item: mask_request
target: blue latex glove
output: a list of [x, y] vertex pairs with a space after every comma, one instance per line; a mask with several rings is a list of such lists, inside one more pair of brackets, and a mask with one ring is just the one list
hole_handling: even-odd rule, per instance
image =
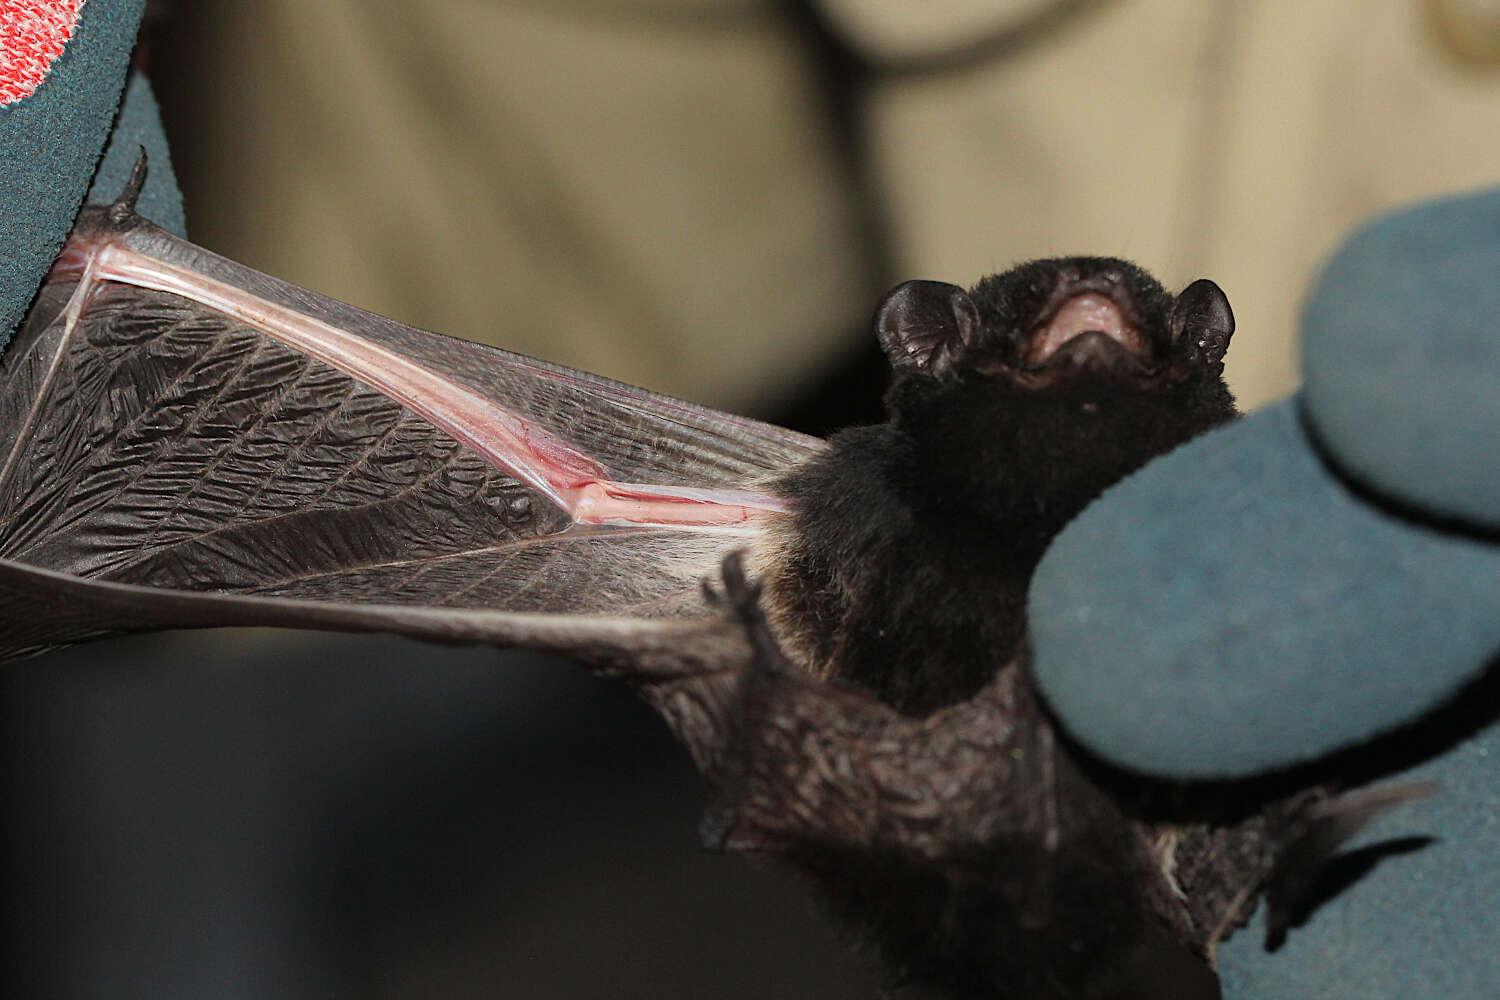
[[1500, 683], [1493, 668], [1500, 653], [1500, 191], [1427, 204], [1380, 220], [1355, 235], [1328, 265], [1304, 312], [1304, 391], [1167, 455], [1106, 494], [1059, 537], [1036, 573], [1030, 600], [1038, 682], [1065, 726], [1084, 744], [1119, 765], [1172, 779], [1240, 777], [1311, 761], [1443, 713], [1386, 741], [1408, 755], [1394, 781], [1418, 777], [1438, 782], [1438, 794], [1382, 817], [1351, 846], [1397, 837], [1436, 837], [1423, 849], [1390, 855], [1268, 955], [1257, 924], [1220, 949], [1221, 974], [1229, 1000], [1316, 997], [1494, 997], [1500, 978], [1500, 789], [1492, 765], [1500, 756]]

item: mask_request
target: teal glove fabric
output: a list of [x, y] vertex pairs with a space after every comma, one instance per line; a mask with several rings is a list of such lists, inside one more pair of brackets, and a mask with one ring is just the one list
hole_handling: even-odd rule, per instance
[[1034, 576], [1030, 603], [1038, 684], [1064, 726], [1082, 743], [1120, 766], [1174, 779], [1240, 778], [1345, 753], [1344, 761], [1371, 760], [1367, 742], [1376, 736], [1397, 781], [1418, 777], [1437, 781], [1438, 793], [1382, 817], [1352, 847], [1402, 837], [1435, 838], [1418, 849], [1391, 852], [1269, 955], [1256, 928], [1233, 937], [1219, 953], [1227, 999], [1439, 996], [1452, 1000], [1493, 997], [1500, 978], [1500, 785], [1493, 767], [1500, 755], [1500, 326], [1500, 190], [1428, 204], [1378, 220], [1353, 237], [1329, 262], [1303, 313], [1305, 391], [1162, 457], [1106, 494], [1059, 537]]
[[[168, 228], [182, 232], [182, 210], [154, 100], [144, 79], [134, 75], [126, 88], [129, 58], [145, 0], [92, 0], [84, 6], [73, 37], [35, 93], [0, 110], [0, 348], [10, 337], [61, 245], [87, 192], [96, 200], [108, 200], [120, 189], [141, 144], [151, 153], [151, 170], [141, 204], [144, 214]], [[102, 165], [99, 158], [109, 136], [111, 145]]]
[[1295, 400], [1262, 411], [1167, 455], [1097, 502], [1058, 538], [1038, 570], [1030, 597], [1038, 679], [1053, 709], [1081, 742], [1117, 764], [1154, 774], [1193, 779], [1241, 777], [1309, 760], [1376, 735], [1438, 705], [1481, 671], [1500, 644], [1500, 550], [1491, 545], [1418, 525], [1368, 502], [1335, 476], [1312, 449]]
[[1062, 533], [1039, 566], [1030, 595], [1037, 678], [1052, 707], [1083, 743], [1122, 766], [1180, 778], [1234, 778], [1307, 761], [1409, 722], [1447, 699], [1485, 670], [1500, 648], [1500, 510], [1495, 487], [1500, 454], [1500, 191], [1427, 205], [1380, 220], [1352, 239], [1329, 263], [1304, 312], [1306, 393], [1242, 419], [1163, 457], [1106, 494]]
[[1311, 426], [1341, 467], [1380, 494], [1443, 519], [1457, 519], [1489, 532], [1500, 532], [1500, 270], [1500, 192], [1437, 202], [1383, 221], [1359, 234], [1328, 265], [1319, 293], [1307, 304], [1303, 345], [1304, 405]]
[[[1500, 980], [1500, 784], [1495, 767], [1500, 760], [1500, 725], [1491, 724], [1471, 732], [1459, 727], [1459, 742], [1417, 767], [1389, 776], [1388, 781], [1430, 780], [1438, 786], [1431, 796], [1402, 806], [1375, 821], [1349, 845], [1343, 857], [1354, 861], [1364, 852], [1375, 866], [1316, 910], [1302, 927], [1292, 928], [1280, 950], [1266, 952], [1262, 908], [1250, 925], [1219, 946], [1217, 956], [1224, 1000], [1494, 1000]], [[1473, 696], [1496, 706], [1500, 690], [1493, 683]]]
[[148, 156], [148, 172], [146, 182], [136, 202], [136, 211], [160, 227], [185, 238], [186, 228], [182, 197], [175, 177], [157, 103], [146, 78], [138, 73], [130, 73], [116, 121], [85, 198], [86, 203], [103, 204], [111, 202], [119, 195], [130, 175], [140, 151], [144, 149]]

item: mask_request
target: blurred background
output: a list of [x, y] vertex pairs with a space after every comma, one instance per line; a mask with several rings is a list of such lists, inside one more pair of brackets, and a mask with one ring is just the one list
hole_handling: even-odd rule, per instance
[[[1296, 306], [1321, 256], [1358, 219], [1418, 197], [1493, 184], [1500, 174], [1500, 7], [1491, 0], [1208, 0], [803, 0], [266, 0], [160, 4], [149, 11], [141, 58], [160, 99], [194, 241], [278, 276], [412, 324], [521, 351], [817, 433], [878, 417], [885, 372], [866, 325], [883, 290], [906, 277], [969, 283], [1028, 257], [1087, 252], [1131, 257], [1176, 289], [1203, 275], [1225, 287], [1239, 322], [1227, 372], [1247, 409], [1296, 387]], [[626, 693], [562, 663], [498, 651], [434, 649], [390, 639], [227, 632], [127, 639], [38, 658], [2, 673], [9, 923], [25, 996], [873, 997], [876, 981], [786, 876], [696, 849], [697, 779], [662, 727]]]

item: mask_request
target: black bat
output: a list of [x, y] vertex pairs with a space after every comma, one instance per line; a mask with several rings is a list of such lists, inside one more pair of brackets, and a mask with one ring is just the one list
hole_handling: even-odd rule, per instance
[[636, 688], [686, 744], [713, 791], [704, 837], [721, 848], [775, 853], [808, 875], [837, 912], [872, 937], [893, 973], [957, 997], [1114, 996], [1169, 950], [1202, 957], [1239, 922], [1274, 866], [1277, 827], [1320, 857], [1389, 796], [1339, 808], [1303, 795], [1242, 815], [1157, 817], [1140, 789], [1068, 746], [1036, 699], [1024, 661], [1025, 584], [1048, 539], [1107, 484], [1235, 412], [1221, 372], [1234, 320], [1222, 291], [1202, 280], [1174, 298], [1137, 267], [1111, 258], [1036, 261], [964, 289], [925, 281], [900, 285], [879, 308], [876, 332], [895, 370], [885, 422], [822, 441], [532, 359], [412, 329], [269, 278], [159, 231], [132, 211], [145, 163], [114, 206], [85, 208], [0, 369], [0, 656], [12, 658], [99, 636], [176, 627], [263, 625], [398, 633], [441, 642], [513, 644], [563, 652]]

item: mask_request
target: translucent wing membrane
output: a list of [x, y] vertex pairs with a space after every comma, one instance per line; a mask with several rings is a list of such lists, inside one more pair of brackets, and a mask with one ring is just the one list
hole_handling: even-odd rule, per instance
[[0, 611], [0, 656], [15, 656], [104, 632], [189, 625], [262, 623], [401, 631], [433, 638], [595, 649], [629, 641], [622, 625], [708, 617], [697, 588], [727, 552], [747, 544], [783, 506], [757, 485], [817, 452], [821, 441], [513, 354], [412, 329], [277, 281], [183, 242], [117, 210], [88, 209], [0, 368], [0, 586], [13, 596]]

